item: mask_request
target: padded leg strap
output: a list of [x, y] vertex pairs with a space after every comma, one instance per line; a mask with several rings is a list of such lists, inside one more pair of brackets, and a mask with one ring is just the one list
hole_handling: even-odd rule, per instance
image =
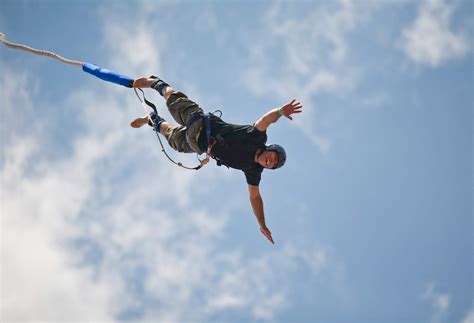
[[160, 133], [160, 129], [161, 123], [165, 121], [162, 117], [158, 116], [155, 112], [152, 112], [149, 119], [148, 124], [150, 126], [154, 128], [152, 129], [158, 133]]
[[156, 78], [151, 85], [151, 89], [152, 88], [156, 90], [157, 90], [160, 95], [163, 96], [163, 89], [168, 86], [170, 85], [159, 78], [152, 76], [150, 77], [155, 78]]

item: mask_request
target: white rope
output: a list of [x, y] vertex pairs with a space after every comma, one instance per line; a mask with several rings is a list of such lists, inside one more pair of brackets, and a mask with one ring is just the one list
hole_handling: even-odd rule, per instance
[[7, 40], [5, 35], [4, 33], [0, 33], [0, 41], [4, 43], [5, 46], [15, 49], [23, 50], [37, 55], [46, 56], [56, 59], [62, 62], [63, 63], [83, 67], [81, 66], [85, 64], [83, 62], [67, 59], [53, 52], [49, 51], [35, 49], [31, 47], [25, 45], [13, 43]]

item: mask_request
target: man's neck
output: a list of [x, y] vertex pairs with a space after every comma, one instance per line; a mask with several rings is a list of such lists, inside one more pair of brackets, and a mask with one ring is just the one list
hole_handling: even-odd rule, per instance
[[263, 150], [264, 149], [261, 148], [257, 149], [254, 160], [257, 164], [258, 162], [258, 158], [261, 154], [263, 151]]

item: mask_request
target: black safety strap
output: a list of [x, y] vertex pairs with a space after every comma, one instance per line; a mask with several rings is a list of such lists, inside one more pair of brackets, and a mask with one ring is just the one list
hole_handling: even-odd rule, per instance
[[[138, 88], [138, 89], [141, 93], [142, 91], [143, 101], [157, 114], [158, 114], [156, 106], [151, 102], [146, 99], [144, 92], [141, 88]], [[137, 89], [137, 88], [134, 88], [136, 94], [140, 102], [142, 102], [142, 100], [138, 94]]]
[[[194, 167], [189, 167], [184, 165], [180, 162], [176, 162], [176, 161], [172, 159], [166, 151], [163, 144], [158, 132], [159, 131], [155, 131], [157, 137], [159, 141], [161, 148], [162, 151], [169, 160], [174, 164], [185, 169], [192, 170], [198, 170], [202, 168], [207, 162], [206, 159], [202, 160], [200, 160], [200, 164], [198, 166]], [[158, 114], [156, 106], [151, 102], [146, 99], [144, 92], [142, 89], [138, 88], [138, 90], [142, 92], [143, 100], [140, 97], [137, 91], [137, 88], [134, 88], [135, 93], [140, 102], [143, 104], [143, 102], [147, 105], [157, 114]]]

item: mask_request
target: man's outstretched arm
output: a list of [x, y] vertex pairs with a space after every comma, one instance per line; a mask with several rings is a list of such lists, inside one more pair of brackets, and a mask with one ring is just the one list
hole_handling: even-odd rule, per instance
[[248, 185], [249, 195], [251, 205], [254, 213], [259, 224], [261, 233], [273, 244], [274, 244], [270, 230], [266, 227], [264, 213], [263, 200], [261, 197], [258, 186]]
[[265, 114], [255, 123], [255, 127], [260, 131], [266, 131], [270, 124], [274, 123], [282, 116], [284, 116], [291, 120], [293, 120], [291, 115], [295, 113], [301, 113], [302, 106], [300, 102], [297, 102], [294, 98], [292, 101], [286, 104], [279, 108], [273, 109], [269, 111]]

